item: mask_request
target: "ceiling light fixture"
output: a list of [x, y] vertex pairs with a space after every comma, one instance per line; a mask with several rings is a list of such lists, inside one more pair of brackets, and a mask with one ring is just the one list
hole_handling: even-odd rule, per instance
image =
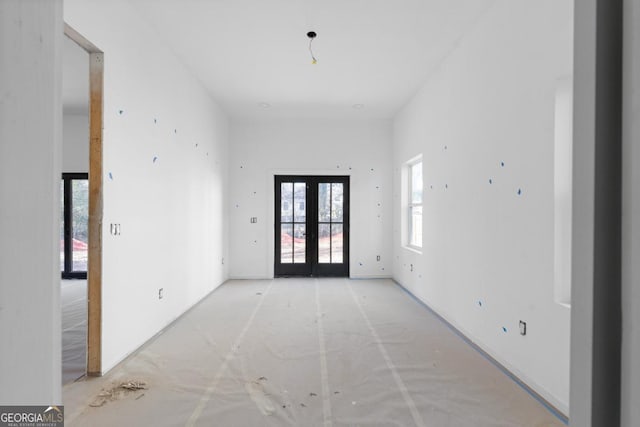
[[311, 55], [312, 60], [312, 64], [317, 64], [317, 60], [313, 54], [312, 45], [313, 40], [316, 38], [317, 34], [317, 33], [313, 31], [309, 31], [307, 34], [307, 36], [310, 40], [309, 41], [309, 51]]

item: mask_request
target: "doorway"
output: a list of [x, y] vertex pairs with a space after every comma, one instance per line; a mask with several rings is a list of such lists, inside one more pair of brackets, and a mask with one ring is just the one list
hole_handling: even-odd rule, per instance
[[275, 260], [274, 273], [276, 277], [300, 276], [323, 277], [349, 277], [349, 176], [298, 176], [276, 175], [275, 180]]
[[103, 184], [102, 180], [103, 172], [102, 162], [103, 134], [104, 55], [101, 50], [66, 23], [64, 29], [65, 36], [84, 51], [86, 60], [88, 60], [88, 151], [88, 178], [87, 185], [88, 191], [87, 248], [86, 323], [86, 375], [100, 376], [102, 372], [101, 354], [102, 298], [102, 246]]

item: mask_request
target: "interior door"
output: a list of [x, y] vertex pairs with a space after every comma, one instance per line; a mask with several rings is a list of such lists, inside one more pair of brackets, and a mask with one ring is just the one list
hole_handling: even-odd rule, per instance
[[275, 277], [290, 276], [333, 276], [348, 277], [349, 273], [349, 176], [275, 176], [275, 183], [275, 273]]

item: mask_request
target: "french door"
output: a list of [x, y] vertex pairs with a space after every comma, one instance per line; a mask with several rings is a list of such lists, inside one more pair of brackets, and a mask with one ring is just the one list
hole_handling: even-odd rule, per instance
[[275, 276], [332, 276], [349, 277], [349, 176], [275, 176]]

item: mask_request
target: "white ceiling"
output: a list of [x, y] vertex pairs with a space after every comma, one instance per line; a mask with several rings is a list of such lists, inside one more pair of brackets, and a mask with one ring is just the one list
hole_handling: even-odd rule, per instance
[[64, 112], [68, 114], [88, 114], [89, 92], [89, 54], [72, 41], [68, 37], [64, 37], [63, 52], [63, 86], [62, 91]]
[[[410, 98], [484, 11], [497, 0], [129, 0], [139, 13], [158, 32], [159, 36], [204, 84], [219, 103], [233, 117], [277, 116], [288, 117], [392, 117]], [[311, 30], [319, 33], [313, 44], [318, 64], [311, 64], [306, 33]], [[354, 109], [353, 104], [363, 104], [364, 108]], [[271, 108], [260, 107], [261, 103], [269, 103]]]

